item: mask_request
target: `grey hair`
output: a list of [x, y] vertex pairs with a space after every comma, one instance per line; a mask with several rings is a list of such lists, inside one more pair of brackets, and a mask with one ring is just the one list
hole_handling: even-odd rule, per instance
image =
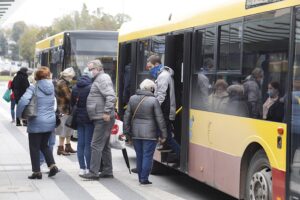
[[228, 95], [229, 94], [231, 96], [243, 96], [244, 94], [244, 89], [242, 85], [235, 84], [230, 86], [227, 88]]
[[92, 64], [94, 68], [95, 67], [101, 69], [103, 69], [103, 65], [101, 61], [97, 59], [95, 60], [89, 61], [88, 64]]
[[155, 88], [155, 84], [152, 80], [148, 79], [145, 79], [145, 81], [144, 79], [140, 85], [140, 89], [142, 90], [153, 91]]
[[264, 73], [264, 71], [260, 68], [256, 68], [251, 72], [253, 73], [251, 73], [254, 78], [256, 78], [263, 77]]

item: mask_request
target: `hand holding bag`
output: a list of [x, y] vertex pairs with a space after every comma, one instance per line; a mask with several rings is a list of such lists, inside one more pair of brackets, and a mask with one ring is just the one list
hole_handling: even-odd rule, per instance
[[37, 87], [38, 87], [36, 84], [35, 89], [35, 91], [34, 91], [31, 99], [29, 103], [25, 108], [22, 113], [22, 119], [27, 119], [31, 117], [36, 117], [37, 115]]

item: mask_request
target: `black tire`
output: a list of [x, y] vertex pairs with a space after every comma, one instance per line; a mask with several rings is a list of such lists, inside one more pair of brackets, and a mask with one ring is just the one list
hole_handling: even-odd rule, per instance
[[[249, 167], [247, 173], [245, 192], [246, 196], [245, 197], [246, 200], [261, 200], [259, 199], [271, 200], [272, 198], [272, 183], [271, 170], [269, 162], [267, 157], [263, 149], [260, 149], [255, 153], [250, 162]], [[258, 191], [254, 188], [263, 188], [264, 194], [265, 195], [257, 195], [259, 196], [253, 195], [253, 190], [254, 191]]]

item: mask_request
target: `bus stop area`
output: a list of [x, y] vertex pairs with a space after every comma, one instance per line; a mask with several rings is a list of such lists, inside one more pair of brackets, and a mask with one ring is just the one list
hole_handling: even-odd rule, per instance
[[[123, 158], [121, 151], [115, 150], [112, 151], [113, 157], [114, 179], [101, 179], [98, 181], [86, 181], [78, 176], [79, 166], [76, 154], [69, 156], [56, 156], [57, 144], [54, 148], [54, 157], [60, 172], [53, 178], [48, 178], [48, 174], [42, 170], [43, 175], [42, 180], [30, 180], [26, 177], [31, 174], [31, 168], [26, 127], [20, 126], [18, 127], [11, 123], [10, 110], [10, 104], [0, 100], [0, 200], [6, 200], [29, 199], [33, 200], [38, 199], [55, 199], [59, 200], [68, 199], [125, 199], [185, 199], [172, 194], [171, 190], [176, 190], [176, 188], [170, 189], [171, 185], [164, 181], [160, 181], [161, 177], [157, 176], [151, 177], [153, 181], [154, 185], [150, 187], [141, 187], [138, 183], [136, 174], [129, 174], [128, 170]], [[131, 167], [135, 166], [135, 154], [132, 148], [127, 148], [130, 161]], [[6, 88], [7, 82], [0, 82], [0, 92], [3, 94]], [[76, 148], [76, 141], [72, 145]], [[184, 192], [179, 189], [178, 192]]]

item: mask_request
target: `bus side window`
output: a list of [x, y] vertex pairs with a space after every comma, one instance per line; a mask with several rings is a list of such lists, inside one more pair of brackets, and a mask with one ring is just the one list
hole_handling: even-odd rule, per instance
[[[269, 12], [258, 15], [245, 18], [243, 37], [243, 76], [246, 77], [245, 81], [250, 78], [252, 73], [255, 68], [261, 69], [263, 72], [263, 78], [257, 81], [259, 85], [259, 103], [260, 111], [259, 116], [255, 116], [251, 115], [252, 117], [261, 119], [265, 118], [266, 113], [264, 113], [263, 106], [269, 98], [268, 91], [268, 87], [271, 82], [278, 82], [280, 94], [278, 100], [281, 100], [283, 104], [285, 102], [281, 99], [284, 99], [287, 84], [287, 68], [290, 27], [290, 9], [281, 9], [281, 10]], [[284, 115], [280, 118], [283, 119]], [[280, 23], [276, 22], [280, 21]]]

